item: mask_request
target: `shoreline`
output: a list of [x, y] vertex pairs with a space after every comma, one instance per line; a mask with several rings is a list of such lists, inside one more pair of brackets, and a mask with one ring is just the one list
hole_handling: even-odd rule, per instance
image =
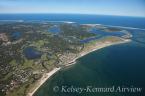
[[92, 50], [85, 52], [80, 53], [79, 56], [78, 56], [71, 61], [69, 62], [67, 63], [69, 64], [65, 65], [65, 67], [73, 65], [77, 63], [76, 60], [92, 52], [96, 51], [100, 49], [114, 45], [120, 44], [127, 43], [131, 41], [130, 39], [122, 39], [122, 41], [116, 42], [108, 42], [101, 45], [97, 45], [97, 47], [92, 49]]
[[60, 66], [59, 68], [55, 68], [51, 71], [47, 73], [43, 74], [43, 75], [40, 80], [36, 81], [39, 83], [35, 88], [33, 91], [28, 93], [27, 96], [33, 96], [38, 89], [46, 82], [49, 78], [61, 69]]
[[126, 29], [136, 30], [140, 30], [145, 31], [145, 29], [136, 27], [133, 27], [121, 26], [109, 25], [101, 24], [97, 23], [99, 24], [83, 24], [81, 25], [85, 25], [93, 27], [98, 26], [111, 27], [121, 28]]
[[[88, 51], [83, 51], [78, 54], [78, 56], [71, 61], [69, 62], [65, 65], [63, 66], [66, 67], [76, 64], [76, 60], [90, 53], [98, 50], [109, 46], [120, 44], [127, 43], [131, 41], [130, 39], [122, 39], [122, 41], [114, 42], [106, 42], [102, 44], [98, 45], [97, 45], [92, 49]], [[60, 66], [59, 68], [55, 68], [51, 71], [47, 73], [43, 74], [44, 75], [40, 78], [41, 79], [37, 81], [38, 83], [38, 84], [34, 89], [33, 91], [28, 93], [27, 96], [33, 96], [38, 89], [50, 78], [51, 78], [51, 76], [55, 74], [57, 72], [62, 69]]]

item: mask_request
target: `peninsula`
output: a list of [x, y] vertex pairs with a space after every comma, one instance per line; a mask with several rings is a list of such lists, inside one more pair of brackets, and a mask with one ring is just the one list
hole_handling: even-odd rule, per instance
[[[47, 80], [54, 74], [63, 68], [72, 65], [76, 63], [79, 58], [92, 52], [108, 46], [124, 43], [130, 42], [131, 34], [127, 30], [119, 28], [107, 27], [102, 25], [96, 24], [80, 24], [73, 22], [41, 22], [37, 22], [31, 21], [33, 22], [23, 22], [5, 23], [0, 25], [1, 28], [0, 33], [0, 64], [1, 62], [0, 69], [1, 74], [0, 77], [0, 86], [1, 84], [0, 93], [4, 96], [32, 96], [45, 82]], [[119, 36], [115, 34], [120, 33]]]

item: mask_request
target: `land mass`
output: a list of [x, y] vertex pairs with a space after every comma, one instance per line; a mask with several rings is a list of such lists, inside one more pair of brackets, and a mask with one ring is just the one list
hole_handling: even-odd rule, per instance
[[[81, 57], [86, 55], [94, 51], [96, 51], [102, 48], [107, 47], [113, 45], [124, 43], [127, 43], [131, 41], [130, 39], [125, 39], [114, 37], [113, 37], [109, 36], [111, 37], [106, 37], [99, 41], [93, 41], [85, 45], [84, 49], [79, 53], [77, 54], [78, 55], [73, 57], [73, 59], [70, 55], [69, 57], [71, 57], [71, 60], [68, 60], [63, 63], [65, 67], [70, 66], [76, 64], [77, 59], [81, 58]], [[53, 75], [61, 69], [63, 67], [58, 67], [60, 68], [55, 68], [51, 71], [43, 75], [41, 79], [36, 83], [36, 85], [33, 90], [29, 91], [27, 96], [33, 96], [33, 95], [45, 82], [46, 81]]]
[[[108, 27], [102, 25], [92, 24], [80, 24], [73, 22], [18, 22], [13, 23], [4, 23], [0, 24], [0, 72], [2, 73], [0, 76], [0, 92], [1, 96], [32, 96], [41, 86], [47, 80], [54, 74], [63, 68], [71, 65], [76, 64], [77, 60], [81, 57], [92, 52], [100, 49], [105, 47], [117, 44], [126, 43], [132, 41], [129, 39], [133, 36], [127, 30], [118, 28]], [[115, 35], [118, 34], [120, 35]]]

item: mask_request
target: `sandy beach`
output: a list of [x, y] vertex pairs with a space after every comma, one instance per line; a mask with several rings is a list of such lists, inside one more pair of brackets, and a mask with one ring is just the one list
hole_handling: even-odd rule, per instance
[[[130, 42], [132, 40], [128, 39], [122, 39], [122, 41], [116, 42], [107, 42], [103, 43], [99, 44], [101, 43], [97, 44], [95, 44], [97, 45], [91, 48], [91, 49], [86, 51], [82, 51], [77, 57], [72, 60], [73, 61], [68, 62], [68, 64], [64, 66], [70, 66], [76, 63], [76, 60], [79, 59], [79, 58], [84, 56], [90, 53], [100, 49], [106, 47], [113, 45], [124, 43]], [[121, 38], [120, 37], [120, 39], [121, 39]]]
[[28, 93], [28, 95], [26, 96], [33, 96], [33, 95], [39, 88], [39, 86], [40, 88], [42, 84], [43, 85], [47, 79], [48, 79], [54, 74], [60, 70], [62, 68], [54, 68], [53, 70], [48, 73], [44, 74], [41, 79], [37, 81], [38, 83], [34, 90], [32, 92]]
[[[130, 42], [132, 40], [128, 39], [122, 39], [122, 41], [116, 42], [107, 42], [96, 44], [93, 48], [92, 46], [89, 50], [85, 50], [80, 53], [79, 54], [78, 56], [69, 62], [68, 62], [66, 66], [65, 64], [66, 68], [68, 66], [72, 66], [70, 65], [76, 64], [76, 60], [83, 56], [84, 56], [92, 52], [100, 49], [106, 47], [113, 45], [124, 43]], [[51, 71], [49, 73], [45, 73], [40, 80], [36, 81], [39, 83], [37, 85], [32, 92], [29, 92], [27, 96], [33, 96], [33, 95], [39, 88], [40, 86], [41, 88], [41, 84], [42, 85], [53, 75], [61, 69], [61, 67], [57, 68], [55, 68]]]

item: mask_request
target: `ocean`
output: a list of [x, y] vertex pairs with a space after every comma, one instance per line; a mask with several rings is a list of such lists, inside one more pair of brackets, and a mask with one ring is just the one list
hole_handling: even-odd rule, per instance
[[134, 27], [141, 28], [145, 28], [145, 16], [144, 18], [142, 17], [131, 17], [121, 16], [117, 16], [101, 15], [94, 15], [78, 14], [0, 14], [0, 21], [11, 20], [22, 20], [27, 21], [31, 20], [44, 21], [42, 20], [47, 21], [67, 21], [76, 22], [82, 24], [97, 24], [95, 23], [99, 24], [110, 25], [117, 26]]
[[[34, 96], [144, 96], [145, 92], [145, 69], [144, 71], [145, 65], [145, 58], [144, 60], [145, 54], [145, 46], [141, 44], [142, 45], [135, 43], [137, 42], [132, 42], [132, 43], [116, 45], [108, 47], [98, 50], [83, 57], [79, 59], [78, 58], [77, 64], [76, 64], [57, 73], [50, 79], [38, 90]], [[99, 92], [85, 92], [81, 93], [75, 92], [64, 92], [61, 90], [63, 86], [65, 86], [69, 87], [73, 86], [77, 88], [85, 88], [88, 86], [92, 86], [95, 88], [103, 88], [115, 86], [116, 87], [125, 87], [129, 88], [136, 87], [142, 88], [142, 92], [134, 92], [136, 93], [130, 92], [121, 92], [113, 93], [105, 92], [107, 93]], [[57, 86], [58, 86], [60, 91], [57, 92], [53, 89]]]
[[[59, 72], [58, 72], [43, 84], [39, 89], [34, 95], [35, 96], [145, 96], [145, 31], [143, 30], [139, 30], [127, 29], [133, 34], [132, 41], [132, 42], [124, 44], [115, 45], [111, 46], [98, 50], [78, 59], [76, 64], [64, 69]], [[145, 18], [139, 17], [133, 17], [111, 16], [96, 15], [66, 14], [12, 14], [14, 15], [6, 14], [2, 14], [4, 15], [0, 15], [0, 19], [3, 23], [4, 20], [26, 20], [24, 21], [34, 20], [43, 21], [41, 20], [52, 21], [67, 21], [76, 22], [82, 24], [101, 24], [117, 26], [129, 27], [145, 29]], [[129, 88], [125, 90], [127, 90], [135, 88], [142, 88], [141, 92], [127, 92], [129, 91], [121, 92], [87, 92], [85, 91], [80, 93], [76, 90], [70, 88], [85, 88], [89, 86], [90, 86], [93, 88], [109, 88], [113, 86], [116, 88]], [[69, 92], [65, 90], [60, 90], [65, 87], [65, 88], [68, 88]]]

